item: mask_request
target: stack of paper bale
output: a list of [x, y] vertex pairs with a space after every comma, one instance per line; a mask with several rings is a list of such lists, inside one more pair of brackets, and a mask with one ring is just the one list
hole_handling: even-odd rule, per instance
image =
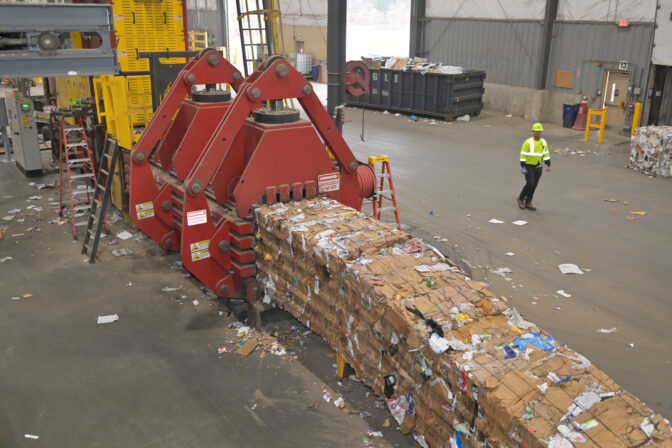
[[412, 433], [421, 445], [433, 447], [603, 447], [672, 446], [670, 424], [624, 390], [582, 356], [555, 341], [443, 257], [436, 249], [379, 221], [330, 200], [318, 199], [289, 204], [278, 204], [257, 209], [259, 232], [258, 276], [267, 295], [327, 341], [353, 367], [359, 377], [378, 394], [386, 397], [389, 409], [404, 433]]
[[631, 141], [631, 151], [629, 167], [649, 175], [660, 177], [668, 177], [672, 176], [672, 126], [649, 126], [636, 129]]

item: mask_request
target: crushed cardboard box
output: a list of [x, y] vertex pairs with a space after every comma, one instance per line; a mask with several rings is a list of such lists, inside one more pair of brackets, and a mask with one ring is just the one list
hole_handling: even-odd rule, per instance
[[267, 295], [323, 338], [351, 365], [361, 380], [386, 400], [390, 411], [404, 433], [412, 433], [432, 447], [456, 446], [471, 447], [540, 447], [554, 446], [609, 447], [670, 446], [672, 439], [669, 422], [654, 413], [579, 354], [557, 342], [447, 260], [436, 249], [388, 225], [326, 198], [261, 207], [256, 212], [259, 229], [258, 277]]

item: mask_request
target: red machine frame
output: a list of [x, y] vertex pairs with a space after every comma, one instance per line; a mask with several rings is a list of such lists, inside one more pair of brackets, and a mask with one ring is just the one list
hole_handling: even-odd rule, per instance
[[[211, 50], [202, 53], [184, 68], [131, 154], [130, 212], [134, 223], [165, 249], [180, 250], [184, 267], [221, 297], [237, 297], [253, 301], [256, 296], [253, 208], [257, 204], [304, 199], [323, 194], [360, 211], [363, 198], [371, 196], [375, 190], [375, 177], [369, 166], [358, 162], [307, 80], [280, 57], [269, 58], [243, 83], [241, 74], [217, 53]], [[260, 123], [250, 116], [266, 101], [277, 101], [297, 98], [310, 120], [279, 124]], [[229, 82], [238, 93], [233, 102], [207, 108], [185, 98], [192, 85], [213, 84]], [[213, 117], [205, 118], [210, 112], [219, 119], [218, 123]], [[328, 147], [336, 160], [329, 158]]]

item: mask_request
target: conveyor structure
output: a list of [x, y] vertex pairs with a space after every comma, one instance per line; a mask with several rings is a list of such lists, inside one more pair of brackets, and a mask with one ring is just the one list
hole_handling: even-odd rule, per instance
[[[94, 75], [114, 73], [118, 71], [117, 59], [110, 36], [113, 29], [112, 7], [108, 5], [88, 5], [80, 4], [0, 2], [0, 77], [8, 78], [19, 77]], [[97, 37], [98, 48], [74, 48], [70, 36], [75, 33], [86, 33]]]

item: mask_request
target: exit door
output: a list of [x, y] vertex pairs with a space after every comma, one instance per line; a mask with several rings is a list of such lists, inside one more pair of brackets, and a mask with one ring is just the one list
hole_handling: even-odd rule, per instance
[[603, 94], [602, 105], [608, 108], [607, 117], [607, 125], [620, 129], [623, 126], [625, 109], [620, 109], [620, 102], [626, 100], [627, 96], [629, 81], [629, 72], [613, 70], [605, 70], [602, 90]]

